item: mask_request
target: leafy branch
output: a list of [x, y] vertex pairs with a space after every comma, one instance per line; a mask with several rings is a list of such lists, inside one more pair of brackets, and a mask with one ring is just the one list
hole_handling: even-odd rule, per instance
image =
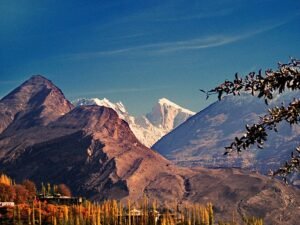
[[[231, 94], [239, 96], [241, 91], [249, 92], [254, 96], [265, 99], [265, 103], [268, 104], [268, 101], [273, 99], [274, 91], [281, 93], [288, 89], [293, 91], [300, 90], [300, 61], [292, 58], [289, 63], [285, 64], [278, 63], [278, 70], [274, 71], [270, 69], [265, 71], [264, 76], [260, 69], [258, 73], [252, 72], [244, 78], [239, 77], [236, 73], [234, 81], [226, 81], [210, 91], [199, 90], [206, 94], [207, 98], [212, 95], [217, 94], [220, 101], [223, 95], [227, 95]], [[256, 144], [258, 148], [263, 148], [264, 142], [267, 141], [268, 134], [267, 130], [273, 130], [277, 133], [277, 126], [280, 122], [285, 121], [291, 125], [300, 123], [300, 99], [293, 99], [287, 107], [283, 106], [279, 107], [277, 106], [269, 110], [269, 111], [265, 116], [261, 117], [259, 122], [250, 126], [246, 124], [246, 133], [241, 137], [235, 137], [234, 141], [229, 146], [225, 147], [225, 155], [226, 155], [234, 151], [238, 153], [249, 148], [252, 145]], [[272, 176], [278, 175], [282, 176], [285, 181], [287, 176], [294, 171], [300, 171], [300, 145], [291, 155], [290, 160], [277, 170], [275, 172], [271, 171]]]

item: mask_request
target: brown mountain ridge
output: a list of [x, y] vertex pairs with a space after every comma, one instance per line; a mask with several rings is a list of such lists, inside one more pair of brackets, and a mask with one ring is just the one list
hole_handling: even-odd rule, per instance
[[59, 89], [50, 81], [41, 76], [34, 76], [10, 93], [0, 101], [0, 170], [15, 178], [16, 180], [31, 179], [38, 183], [66, 183], [76, 195], [82, 195], [92, 200], [100, 201], [111, 198], [122, 200], [130, 199], [137, 201], [145, 195], [151, 199], [156, 199], [161, 203], [173, 203], [198, 202], [202, 203], [213, 202], [217, 216], [229, 219], [233, 213], [257, 216], [264, 218], [267, 224], [297, 224], [297, 219], [300, 215], [300, 190], [284, 185], [280, 182], [258, 174], [234, 169], [189, 169], [176, 166], [156, 152], [142, 145], [136, 138], [125, 121], [119, 118], [116, 112], [110, 108], [95, 106], [82, 106], [74, 108]]

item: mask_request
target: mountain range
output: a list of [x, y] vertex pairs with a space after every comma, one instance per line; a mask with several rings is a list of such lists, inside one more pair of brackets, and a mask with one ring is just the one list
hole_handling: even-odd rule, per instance
[[245, 151], [240, 154], [233, 154], [229, 156], [223, 156], [225, 146], [229, 146], [236, 136], [240, 137], [246, 132], [245, 125], [247, 124], [251, 125], [259, 121], [260, 117], [268, 112], [268, 108], [283, 104], [286, 105], [294, 98], [300, 96], [300, 92], [286, 92], [281, 94], [276, 94], [273, 100], [267, 106], [264, 101], [247, 93], [242, 93], [241, 96], [227, 96], [223, 99], [212, 104], [189, 119], [179, 127], [172, 131], [157, 142], [153, 147], [154, 149], [179, 165], [188, 166], [221, 167], [238, 167], [258, 171], [265, 174], [271, 169], [273, 170], [280, 167], [285, 161], [289, 159], [290, 153], [296, 148], [300, 141], [300, 126], [291, 126], [284, 122], [278, 126], [278, 133], [269, 130], [269, 136], [267, 141], [265, 142], [264, 149], [259, 149], [253, 145], [250, 150]]
[[94, 98], [82, 98], [76, 100], [72, 102], [75, 106], [90, 105], [94, 105], [103, 106], [111, 108], [118, 113], [119, 117], [127, 122], [135, 135], [141, 143], [148, 147], [150, 147], [155, 143], [162, 137], [168, 133], [179, 125], [187, 120], [191, 116], [195, 114], [195, 113], [176, 104], [165, 98], [159, 99], [157, 103], [153, 106], [152, 111], [143, 116], [135, 117], [129, 114], [122, 102], [112, 103], [107, 98], [102, 99]]
[[204, 203], [213, 202], [216, 219], [221, 218], [229, 221], [234, 213], [241, 216], [250, 215], [262, 218], [269, 224], [297, 224], [300, 214], [299, 210], [300, 202], [300, 190], [254, 172], [245, 171], [231, 168], [227, 169], [184, 168], [176, 165], [162, 156], [157, 152], [146, 147], [137, 139], [127, 123], [112, 109], [104, 106], [91, 105], [74, 107], [64, 96], [62, 92], [49, 80], [39, 75], [35, 75], [0, 100], [0, 125], [1, 129], [0, 138], [0, 170], [18, 181], [29, 178], [38, 184], [42, 182], [56, 184], [63, 183], [67, 184], [75, 195], [82, 195], [93, 201], [102, 201], [106, 199], [130, 200], [139, 201], [146, 195], [151, 201], [156, 200], [161, 204], [185, 204], [191, 202]]

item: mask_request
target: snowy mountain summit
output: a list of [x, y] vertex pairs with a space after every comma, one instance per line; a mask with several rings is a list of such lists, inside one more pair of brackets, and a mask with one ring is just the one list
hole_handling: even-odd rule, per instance
[[191, 116], [195, 114], [195, 113], [176, 104], [165, 98], [161, 98], [156, 105], [152, 108], [152, 112], [147, 114], [146, 117], [154, 126], [160, 127], [166, 130], [170, 131], [185, 121]]
[[108, 100], [109, 99], [103, 98], [104, 99], [92, 98], [89, 99], [85, 98], [80, 98], [82, 99], [78, 99], [73, 102], [72, 102], [75, 106], [88, 105], [93, 105], [104, 106], [110, 108], [111, 108], [118, 113], [119, 117], [122, 119], [124, 119], [127, 114], [128, 114], [125, 107], [122, 102], [113, 103]]
[[120, 118], [126, 121], [135, 135], [145, 146], [150, 147], [162, 137], [181, 124], [187, 120], [191, 116], [195, 114], [195, 112], [193, 112], [180, 106], [165, 98], [159, 99], [157, 103], [153, 107], [151, 112], [139, 117], [135, 117], [129, 114], [124, 105], [120, 102], [112, 103], [107, 98], [102, 99], [94, 98], [86, 99], [88, 98], [82, 98], [72, 102], [75, 106], [86, 105], [94, 105], [105, 106], [111, 108], [117, 112]]

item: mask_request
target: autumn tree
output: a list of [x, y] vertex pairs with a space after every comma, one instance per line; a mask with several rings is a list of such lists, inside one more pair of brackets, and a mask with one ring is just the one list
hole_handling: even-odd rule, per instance
[[26, 203], [29, 199], [29, 194], [28, 190], [22, 185], [18, 184], [14, 186], [15, 191], [16, 195], [15, 199], [14, 199], [17, 204], [24, 203]]
[[11, 178], [4, 174], [1, 174], [0, 177], [0, 184], [4, 184], [9, 186], [13, 184], [11, 183], [13, 183]]
[[70, 188], [68, 187], [64, 184], [59, 184], [57, 187], [57, 192], [60, 194], [64, 196], [68, 196], [70, 197], [72, 196]]
[[[249, 92], [254, 96], [264, 99], [266, 104], [273, 99], [275, 92], [281, 93], [287, 90], [294, 91], [298, 91], [300, 88], [300, 61], [292, 58], [289, 63], [285, 64], [279, 63], [276, 72], [270, 69], [266, 70], [263, 74], [261, 69], [258, 73], [254, 72], [249, 73], [244, 79], [237, 74], [236, 73], [234, 81], [226, 81], [213, 89], [206, 92], [207, 91], [199, 90], [207, 94], [207, 99], [210, 95], [217, 94], [220, 101], [223, 95], [240, 95], [241, 91]], [[255, 144], [259, 148], [263, 148], [264, 143], [267, 139], [269, 130], [277, 132], [277, 125], [284, 121], [292, 125], [298, 124], [300, 120], [300, 99], [291, 99], [291, 102], [286, 106], [279, 106], [269, 109], [269, 112], [262, 117], [259, 122], [250, 126], [246, 125], [246, 130], [244, 135], [240, 137], [236, 137], [234, 141], [229, 146], [225, 147], [225, 155], [234, 152], [241, 152]], [[291, 149], [291, 155], [289, 160], [283, 165], [275, 171], [271, 171], [272, 176], [279, 175], [286, 181], [287, 176], [296, 171], [299, 172], [300, 166], [300, 144], [293, 152]]]
[[24, 187], [28, 192], [28, 197], [31, 201], [32, 200], [35, 198], [37, 191], [35, 183], [27, 179], [23, 181], [22, 184]]
[[8, 202], [15, 201], [13, 200], [17, 197], [16, 196], [15, 190], [13, 186], [0, 183], [0, 201], [3, 202]]

